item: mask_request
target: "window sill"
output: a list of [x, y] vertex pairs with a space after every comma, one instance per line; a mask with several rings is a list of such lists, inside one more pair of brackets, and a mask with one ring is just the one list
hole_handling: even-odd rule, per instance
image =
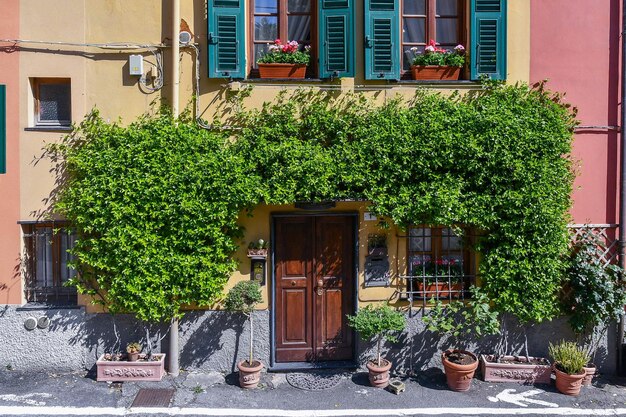
[[426, 85], [449, 86], [465, 86], [463, 87], [480, 86], [480, 81], [464, 80], [416, 80], [409, 79], [405, 80], [400, 80], [395, 83], [402, 85]]
[[24, 128], [25, 131], [29, 131], [50, 132], [70, 132], [74, 129], [70, 126], [40, 126], [38, 127], [30, 127]]
[[75, 305], [58, 305], [44, 304], [32, 303], [28, 303], [16, 308], [16, 311], [36, 311], [59, 310], [79, 310], [83, 308], [83, 306]]
[[249, 78], [247, 79], [240, 80], [241, 83], [275, 83], [277, 82], [282, 83], [286, 82], [293, 83], [321, 83], [328, 80], [313, 78]]

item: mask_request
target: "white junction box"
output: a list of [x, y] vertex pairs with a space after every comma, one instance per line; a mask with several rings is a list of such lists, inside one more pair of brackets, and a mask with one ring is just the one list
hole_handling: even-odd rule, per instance
[[129, 58], [129, 63], [130, 75], [137, 76], [142, 76], [143, 74], [143, 56], [141, 55], [130, 55]]

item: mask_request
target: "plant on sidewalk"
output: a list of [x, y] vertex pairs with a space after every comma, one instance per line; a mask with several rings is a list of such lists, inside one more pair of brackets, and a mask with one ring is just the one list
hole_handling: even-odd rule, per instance
[[582, 382], [586, 375], [584, 368], [589, 362], [590, 358], [586, 350], [578, 345], [574, 342], [561, 341], [555, 345], [549, 343], [549, 355], [554, 359], [554, 369], [556, 377], [556, 387], [562, 393], [569, 395], [577, 395], [580, 391]]

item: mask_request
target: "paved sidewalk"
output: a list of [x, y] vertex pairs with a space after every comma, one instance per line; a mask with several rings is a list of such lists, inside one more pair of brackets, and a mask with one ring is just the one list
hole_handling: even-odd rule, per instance
[[[260, 388], [253, 390], [243, 390], [238, 387], [236, 374], [182, 372], [178, 378], [167, 376], [160, 382], [140, 382], [114, 383], [96, 382], [91, 375], [84, 373], [59, 374], [49, 373], [28, 373], [4, 370], [0, 372], [0, 415], [100, 415], [168, 415], [257, 416], [319, 417], [358, 416], [497, 415], [501, 416], [526, 415], [540, 416], [547, 415], [626, 415], [626, 379], [597, 379], [592, 387], [585, 387], [577, 398], [559, 394], [553, 385], [526, 386], [517, 384], [487, 383], [475, 378], [470, 392], [458, 393], [448, 390], [443, 373], [436, 368], [412, 377], [400, 377], [406, 383], [406, 392], [396, 395], [388, 391], [370, 387], [365, 373], [346, 374], [335, 388], [321, 391], [310, 391], [294, 388], [286, 380], [285, 374], [264, 374]], [[130, 408], [140, 388], [174, 388], [175, 394], [169, 408]]]

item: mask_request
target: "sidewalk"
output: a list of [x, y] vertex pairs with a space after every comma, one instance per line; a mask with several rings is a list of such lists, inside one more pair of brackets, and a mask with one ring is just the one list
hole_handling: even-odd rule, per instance
[[[444, 375], [438, 369], [431, 369], [416, 376], [400, 378], [406, 385], [406, 391], [397, 395], [387, 391], [370, 387], [365, 373], [344, 373], [335, 387], [327, 390], [313, 391], [295, 388], [287, 382], [286, 374], [264, 374], [260, 388], [253, 390], [243, 390], [238, 387], [236, 374], [183, 372], [176, 378], [168, 376], [161, 382], [141, 382], [111, 383], [97, 382], [85, 373], [60, 374], [30, 373], [4, 370], [0, 372], [0, 415], [100, 415], [151, 415], [276, 416], [302, 417], [307, 416], [355, 416], [500, 415], [541, 415], [626, 415], [626, 379], [610, 379], [598, 378], [591, 387], [584, 387], [578, 397], [570, 397], [558, 393], [553, 385], [526, 386], [517, 384], [487, 383], [475, 378], [470, 391], [465, 393], [453, 392], [447, 389]], [[175, 393], [169, 406], [157, 408], [131, 407], [140, 388], [174, 389]]]

